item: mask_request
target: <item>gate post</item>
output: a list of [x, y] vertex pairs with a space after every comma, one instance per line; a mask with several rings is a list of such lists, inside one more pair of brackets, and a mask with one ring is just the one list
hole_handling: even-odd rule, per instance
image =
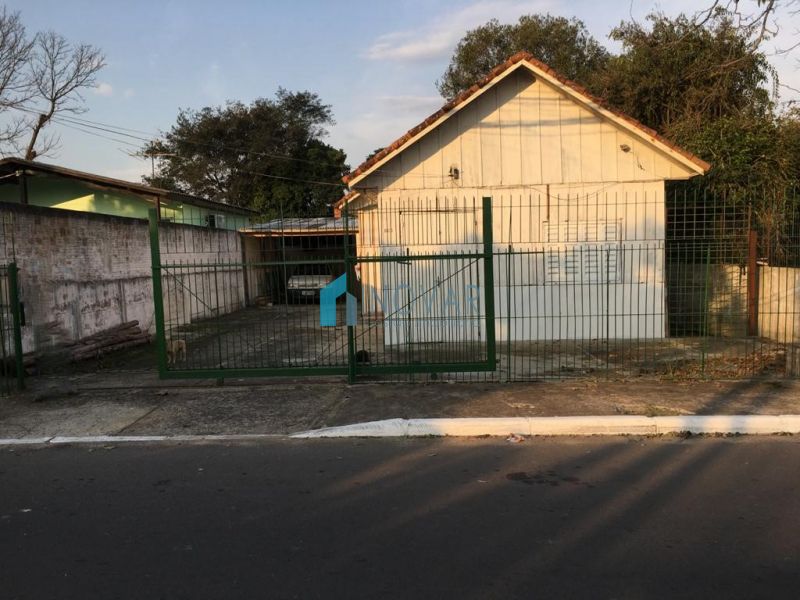
[[[350, 212], [348, 204], [345, 205], [341, 214], [344, 221], [344, 253], [346, 293], [355, 297], [354, 291], [355, 283], [352, 279], [350, 270], [354, 271], [357, 258], [350, 255], [350, 232], [349, 228], [350, 218], [349, 216]], [[347, 378], [349, 384], [355, 383], [356, 375], [356, 347], [354, 326], [347, 322], [346, 328], [347, 332], [348, 374]], [[356, 316], [358, 308], [356, 301]]]
[[24, 370], [23, 351], [21, 333], [21, 313], [19, 299], [18, 270], [16, 262], [11, 262], [8, 266], [9, 291], [13, 325], [13, 339], [15, 359], [15, 368], [18, 390], [24, 390]]
[[487, 363], [492, 366], [492, 370], [496, 369], [495, 311], [494, 298], [494, 287], [493, 264], [494, 255], [493, 244], [492, 197], [482, 197], [483, 225], [483, 242], [484, 276], [485, 286], [484, 297], [486, 316]]
[[159, 375], [162, 379], [166, 376], [167, 370], [164, 313], [161, 274], [161, 266], [159, 228], [159, 218], [158, 209], [152, 207], [149, 211], [149, 226], [151, 257], [152, 285], [153, 290], [154, 312], [156, 331], [157, 362]]

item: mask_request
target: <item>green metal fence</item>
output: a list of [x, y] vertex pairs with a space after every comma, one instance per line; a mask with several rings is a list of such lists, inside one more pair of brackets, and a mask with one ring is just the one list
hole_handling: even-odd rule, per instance
[[[432, 373], [495, 370], [491, 207], [488, 199], [474, 210], [487, 234], [484, 239], [467, 250], [455, 252], [434, 251], [412, 255], [392, 250], [367, 257], [358, 250], [358, 220], [347, 215], [340, 218], [280, 218], [234, 231], [209, 228], [202, 223], [164, 221], [152, 210], [150, 224], [158, 367], [161, 378], [214, 378], [284, 376], [342, 375], [352, 381], [356, 378], [401, 373]], [[372, 269], [393, 271], [403, 292], [392, 295], [392, 308], [379, 314], [365, 310], [366, 299], [360, 275]], [[442, 285], [457, 286], [462, 295], [453, 301], [460, 306], [458, 320], [449, 312], [426, 312]], [[425, 345], [424, 333], [432, 328], [447, 328], [450, 339]], [[339, 298], [325, 300], [340, 285]], [[477, 341], [472, 334], [479, 331], [482, 338]]]
[[19, 301], [19, 290], [18, 269], [16, 263], [0, 265], [0, 395], [7, 395], [13, 391], [23, 389], [25, 376], [23, 362], [21, 330], [21, 307]]
[[[611, 193], [600, 187], [558, 197], [541, 190], [523, 194], [500, 191], [492, 198], [496, 367], [494, 371], [449, 373], [447, 379], [466, 381], [527, 381], [574, 378], [627, 379], [641, 377], [672, 380], [800, 376], [800, 203], [795, 192], [748, 197], [720, 196], [687, 190]], [[468, 217], [474, 201], [455, 192], [429, 197], [402, 190], [363, 200], [352, 209], [360, 221], [361, 254], [400, 248], [412, 254], [435, 246], [446, 252], [469, 245], [474, 226]], [[371, 273], [374, 288], [393, 288], [394, 278]], [[426, 339], [448, 340], [448, 330], [440, 327]], [[419, 379], [414, 375], [397, 374], [383, 379], [402, 381]]]
[[[380, 201], [365, 194], [338, 218], [281, 218], [235, 231], [219, 231], [200, 223], [166, 223], [151, 215], [154, 286], [160, 374], [164, 377], [208, 377], [336, 375], [355, 380], [398, 380], [529, 381], [542, 379], [651, 377], [670, 380], [800, 375], [800, 205], [795, 193], [765, 195], [759, 198], [718, 197], [698, 192], [612, 194], [600, 188], [559, 197], [542, 190], [523, 194], [500, 192], [485, 200], [461, 195], [383, 195]], [[326, 305], [323, 288], [341, 297]]]

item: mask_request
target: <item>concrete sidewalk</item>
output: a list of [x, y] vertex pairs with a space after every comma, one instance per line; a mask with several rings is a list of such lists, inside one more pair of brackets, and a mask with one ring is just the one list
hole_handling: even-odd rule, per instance
[[789, 380], [713, 382], [658, 382], [641, 380], [624, 382], [576, 381], [518, 384], [361, 384], [349, 386], [339, 382], [273, 382], [260, 386], [246, 380], [230, 381], [220, 388], [211, 382], [160, 382], [151, 372], [107, 372], [102, 374], [31, 379], [29, 391], [16, 397], [0, 399], [0, 438], [71, 436], [157, 436], [291, 434], [312, 429], [391, 419], [582, 416], [599, 415], [683, 416], [696, 415], [800, 415], [800, 382]]

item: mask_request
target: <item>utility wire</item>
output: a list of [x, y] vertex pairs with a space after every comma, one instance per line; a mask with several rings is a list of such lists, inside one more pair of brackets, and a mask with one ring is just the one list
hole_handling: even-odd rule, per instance
[[80, 127], [69, 124], [58, 119], [54, 117], [53, 121], [63, 126], [73, 130], [97, 137], [105, 139], [119, 143], [124, 144], [131, 146], [135, 148], [139, 148], [139, 145], [126, 140], [114, 138], [115, 137], [108, 136], [84, 129]]
[[[151, 132], [109, 124], [73, 116], [67, 117], [62, 115], [57, 118], [83, 126], [136, 139], [146, 143], [164, 139], [164, 135], [157, 135]], [[305, 159], [282, 154], [251, 150], [239, 147], [184, 139], [181, 143], [212, 148], [219, 148], [256, 156], [306, 163], [306, 164], [336, 167], [342, 167], [338, 164]], [[40, 114], [37, 110], [24, 106], [15, 108], [31, 114]], [[432, 178], [432, 176], [404, 174], [404, 177], [421, 178]], [[271, 136], [264, 139], [281, 140], [279, 136]], [[151, 137], [142, 137], [128, 132], [144, 134]], [[376, 169], [376, 173], [386, 173], [383, 169]], [[389, 176], [397, 176], [397, 173], [387, 173]], [[446, 175], [441, 179], [450, 179]]]
[[[157, 135], [151, 132], [95, 121], [74, 116], [67, 116], [61, 115], [52, 119], [61, 123], [68, 122], [72, 124], [126, 137], [147, 143], [165, 139], [163, 134]], [[276, 153], [252, 150], [223, 144], [203, 142], [184, 138], [181, 143], [203, 147], [228, 150], [244, 154], [297, 162], [313, 165], [340, 168], [340, 164], [326, 162], [307, 159]], [[374, 173], [384, 174], [390, 177], [397, 177], [401, 176], [405, 179], [415, 179], [424, 180], [439, 179], [443, 182], [451, 181], [450, 175], [412, 174], [408, 173], [402, 174], [375, 168]], [[39, 114], [40, 111], [23, 106], [14, 108], [33, 114]], [[269, 176], [278, 179], [292, 180], [291, 178], [280, 176]], [[270, 136], [263, 139], [282, 140], [277, 136]], [[151, 137], [143, 137], [129, 132], [147, 135]], [[338, 186], [340, 184], [326, 184]], [[143, 157], [149, 156], [143, 153]]]
[[[152, 133], [94, 121], [61, 115], [52, 119], [61, 123], [69, 122], [69, 123], [135, 139], [146, 143], [164, 139], [164, 135], [156, 135]], [[336, 167], [342, 166], [335, 163], [328, 163], [281, 154], [250, 150], [221, 144], [202, 142], [186, 139], [182, 143], [213, 148], [220, 148], [251, 155], [301, 162], [314, 165], [320, 165]], [[24, 107], [18, 107], [18, 110], [38, 115], [38, 111]], [[152, 137], [144, 137], [130, 133], [130, 131], [141, 133]], [[281, 140], [276, 135], [266, 139]]]
[[[73, 120], [62, 117], [52, 117], [52, 121], [70, 129], [90, 135], [134, 147], [139, 149], [139, 145], [129, 141], [120, 139], [84, 129], [83, 127], [90, 127], [94, 129], [111, 132], [117, 135], [123, 135], [143, 141], [151, 141], [151, 140], [101, 127], [86, 125], [82, 127], [75, 125]], [[237, 168], [236, 171], [266, 178], [308, 184], [330, 186], [338, 188], [344, 187], [344, 184], [283, 176], [245, 169]]]

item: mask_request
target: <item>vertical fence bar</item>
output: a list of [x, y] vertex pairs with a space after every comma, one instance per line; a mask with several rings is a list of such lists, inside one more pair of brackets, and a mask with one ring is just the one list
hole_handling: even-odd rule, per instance
[[10, 303], [10, 295], [8, 285], [3, 283], [4, 278], [8, 277], [8, 266], [0, 266], [0, 362], [0, 392], [0, 396], [10, 393], [10, 386], [8, 376], [10, 372], [10, 367], [8, 363], [7, 346], [6, 336], [8, 315], [6, 313], [6, 302]]
[[758, 336], [758, 296], [757, 237], [757, 232], [751, 229], [748, 236], [747, 287], [748, 309], [748, 315], [747, 336]]
[[702, 337], [701, 344], [701, 372], [705, 377], [706, 358], [709, 334], [710, 330], [709, 325], [710, 308], [709, 303], [710, 267], [711, 255], [711, 247], [710, 243], [705, 246], [707, 246], [705, 266], [703, 292], [703, 305], [701, 319], [701, 333]]
[[159, 230], [159, 217], [157, 208], [150, 208], [149, 213], [149, 226], [151, 257], [151, 263], [155, 321], [156, 329], [156, 342], [158, 371], [160, 377], [165, 377], [167, 370], [165, 328], [161, 271], [161, 266]]
[[[344, 253], [345, 285], [346, 293], [355, 297], [355, 283], [351, 274], [355, 273], [356, 256], [351, 256], [350, 247], [350, 213], [348, 205], [346, 203], [341, 215], [344, 220]], [[347, 340], [348, 373], [347, 375], [348, 383], [353, 384], [356, 378], [356, 364], [357, 362], [354, 324], [346, 322]], [[347, 303], [350, 297], [345, 297], [345, 315], [349, 314]], [[356, 311], [358, 311], [358, 306], [356, 303]]]
[[[218, 269], [217, 263], [213, 263], [213, 280], [215, 300], [216, 314], [214, 308], [209, 311], [216, 325], [217, 337], [217, 348], [219, 360], [217, 367], [220, 370], [224, 368], [224, 359], [227, 355], [227, 352], [223, 353], [222, 342], [223, 331], [221, 321], [221, 315], [222, 313], [219, 292]], [[217, 384], [223, 384], [223, 377], [217, 377]]]
[[495, 315], [493, 262], [494, 258], [493, 243], [492, 197], [482, 197], [483, 229], [484, 278], [485, 284], [486, 329], [487, 359], [488, 365], [496, 365]]
[[512, 350], [511, 337], [512, 322], [511, 317], [511, 296], [512, 292], [511, 285], [511, 264], [513, 248], [510, 243], [507, 248], [508, 252], [506, 259], [506, 287], [507, 291], [506, 298], [506, 331], [507, 373], [506, 377], [509, 382], [511, 379]]
[[13, 337], [15, 368], [17, 387], [20, 391], [24, 389], [24, 374], [23, 351], [21, 333], [21, 314], [19, 298], [18, 269], [16, 262], [12, 262], [8, 266], [9, 291], [13, 325]]
[[605, 253], [605, 286], [606, 290], [605, 311], [605, 346], [606, 379], [610, 377], [610, 308], [610, 248], [606, 248]]

